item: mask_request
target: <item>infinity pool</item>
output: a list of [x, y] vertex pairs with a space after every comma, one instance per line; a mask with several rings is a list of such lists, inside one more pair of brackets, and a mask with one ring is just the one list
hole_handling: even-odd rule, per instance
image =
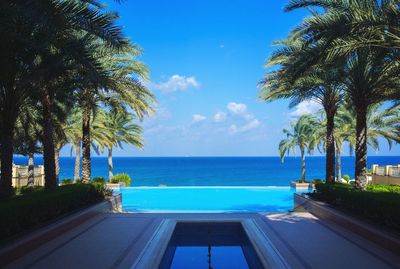
[[124, 210], [135, 212], [283, 212], [292, 210], [294, 205], [293, 198], [294, 190], [289, 187], [129, 187], [120, 189], [122, 196], [122, 205]]

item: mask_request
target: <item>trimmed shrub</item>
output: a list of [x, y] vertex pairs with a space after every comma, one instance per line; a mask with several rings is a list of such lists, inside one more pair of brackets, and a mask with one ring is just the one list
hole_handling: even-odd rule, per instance
[[103, 177], [96, 177], [92, 179], [92, 183], [94, 184], [98, 184], [104, 186], [106, 183], [106, 179]]
[[117, 183], [124, 182], [126, 187], [129, 187], [130, 185], [131, 179], [129, 175], [124, 173], [122, 174], [118, 174], [114, 175], [112, 179], [109, 181], [112, 183]]
[[350, 176], [348, 175], [344, 175], [343, 178], [347, 183], [348, 185], [350, 181]]
[[364, 191], [360, 191], [354, 188], [352, 185], [335, 183], [336, 184], [321, 184], [316, 184], [316, 192], [310, 195], [313, 197], [331, 204], [346, 211], [370, 220], [380, 225], [384, 225], [400, 232], [400, 186], [388, 185], [371, 185]]
[[67, 214], [88, 206], [103, 200], [104, 196], [103, 192], [96, 186], [89, 184], [72, 184], [70, 185], [60, 186], [53, 192], [48, 192], [43, 189], [21, 195], [16, 196], [0, 203], [0, 241], [4, 240], [24, 231], [30, 230], [38, 226]]
[[73, 180], [68, 178], [64, 179], [62, 179], [61, 184], [61, 185], [65, 186], [63, 185], [68, 185], [73, 184]]
[[20, 194], [27, 194], [38, 191], [41, 191], [45, 188], [42, 186], [24, 186], [20, 188]]

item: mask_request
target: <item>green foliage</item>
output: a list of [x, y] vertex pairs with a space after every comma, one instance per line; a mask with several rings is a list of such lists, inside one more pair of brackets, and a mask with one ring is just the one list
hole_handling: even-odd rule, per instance
[[92, 183], [95, 184], [97, 184], [103, 186], [106, 184], [106, 179], [103, 177], [96, 177], [92, 179]]
[[110, 190], [112, 189], [106, 187], [105, 184], [106, 183], [101, 183], [101, 181], [97, 181], [99, 182], [92, 182], [92, 184], [100, 194], [101, 192], [104, 197], [111, 196], [113, 195], [113, 190]]
[[40, 186], [24, 186], [20, 188], [20, 194], [28, 194], [33, 192], [42, 191], [44, 190], [44, 187]]
[[318, 199], [329, 203], [335, 206], [351, 213], [373, 221], [378, 224], [387, 226], [400, 232], [400, 216], [399, 212], [400, 204], [400, 186], [388, 185], [369, 185], [365, 191], [360, 191], [356, 189], [351, 185], [345, 184], [321, 184], [316, 184], [316, 193], [310, 195]]
[[350, 176], [349, 175], [344, 175], [343, 178], [349, 185], [350, 180]]
[[26, 231], [62, 216], [84, 207], [91, 205], [104, 199], [104, 194], [100, 188], [87, 184], [73, 184], [58, 187], [54, 192], [49, 192], [42, 189], [14, 197], [0, 203], [0, 241], [22, 232]]
[[295, 181], [298, 183], [309, 183], [307, 181], [302, 179], [299, 179]]
[[114, 175], [110, 182], [113, 183], [117, 183], [124, 182], [126, 187], [129, 187], [130, 185], [131, 179], [129, 175], [124, 173], [120, 174], [118, 174]]
[[69, 185], [73, 183], [73, 180], [68, 178], [66, 179], [64, 179], [61, 181], [61, 185]]
[[314, 179], [314, 181], [313, 179], [311, 183], [315, 184], [319, 184], [323, 182], [325, 182], [321, 179]]
[[389, 185], [381, 184], [378, 184], [374, 185], [369, 185], [367, 188], [368, 191], [373, 192], [387, 192], [400, 194], [400, 185]]
[[285, 155], [289, 155], [291, 151], [295, 154], [297, 147], [301, 147], [299, 148], [305, 150], [307, 149], [310, 154], [313, 151], [317, 143], [319, 142], [317, 137], [318, 127], [320, 124], [319, 120], [315, 116], [309, 115], [303, 115], [296, 121], [291, 123], [291, 129], [284, 129], [283, 132], [286, 138], [281, 141], [279, 145], [280, 158], [283, 161]]

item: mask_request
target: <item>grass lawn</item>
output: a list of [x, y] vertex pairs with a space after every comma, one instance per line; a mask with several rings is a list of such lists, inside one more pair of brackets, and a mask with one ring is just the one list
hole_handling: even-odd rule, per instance
[[369, 185], [366, 191], [357, 191], [352, 185], [335, 183], [337, 184], [331, 184], [321, 183], [316, 185], [316, 192], [309, 195], [316, 199], [329, 203], [335, 207], [379, 225], [382, 225], [399, 234], [400, 234], [400, 186], [392, 185]]
[[101, 187], [87, 184], [73, 184], [64, 186], [57, 187], [56, 191], [52, 192], [48, 192], [41, 188], [31, 192], [16, 196], [10, 199], [6, 200], [0, 202], [0, 242], [22, 232], [30, 230], [69, 213], [104, 200], [104, 192]]

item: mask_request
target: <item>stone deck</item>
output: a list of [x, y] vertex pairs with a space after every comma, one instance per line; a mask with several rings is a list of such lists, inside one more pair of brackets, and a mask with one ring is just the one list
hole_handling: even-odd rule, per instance
[[97, 268], [130, 268], [139, 255], [158, 226], [164, 218], [183, 219], [187, 218], [224, 219], [251, 218], [255, 219], [264, 232], [270, 239], [292, 269], [331, 268], [369, 268], [373, 269], [400, 268], [400, 257], [332, 223], [320, 220], [308, 213], [256, 214], [176, 214], [124, 213], [114, 214], [110, 213], [98, 215], [54, 239], [23, 255], [5, 268]]

